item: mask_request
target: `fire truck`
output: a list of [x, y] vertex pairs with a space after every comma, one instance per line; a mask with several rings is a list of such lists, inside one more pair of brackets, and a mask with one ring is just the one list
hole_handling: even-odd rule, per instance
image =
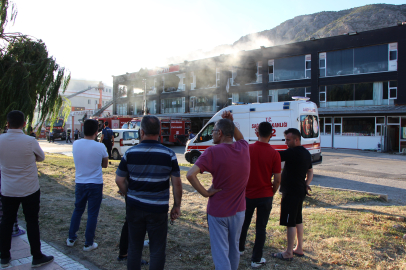
[[[56, 139], [60, 138], [62, 140], [66, 140], [66, 132], [64, 128], [65, 126], [64, 119], [62, 118], [60, 118], [56, 120], [53, 125], [53, 138]], [[50, 128], [51, 124], [49, 120], [48, 122], [47, 120], [45, 130], [46, 128], [46, 137], [48, 141], [50, 136], [49, 137]]]
[[[161, 134], [159, 138], [159, 142], [166, 145], [183, 145], [187, 142], [188, 136], [188, 131], [191, 127], [191, 123], [190, 119], [186, 118], [170, 118], [159, 117], [161, 124]], [[122, 126], [122, 128], [134, 129], [138, 130], [140, 127], [142, 118], [134, 118], [130, 121], [129, 121]]]

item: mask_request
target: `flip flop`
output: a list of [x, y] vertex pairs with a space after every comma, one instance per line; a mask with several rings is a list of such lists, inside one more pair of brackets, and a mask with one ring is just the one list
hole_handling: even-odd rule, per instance
[[294, 259], [292, 258], [284, 258], [282, 253], [280, 252], [278, 253], [272, 253], [271, 256], [273, 258], [277, 258], [284, 261], [291, 261]]
[[294, 252], [293, 251], [294, 256], [300, 257], [304, 257], [306, 255], [298, 253]]
[[12, 237], [16, 237], [22, 235], [26, 233], [24, 230], [20, 229], [19, 230], [17, 233], [13, 234], [12, 233]]

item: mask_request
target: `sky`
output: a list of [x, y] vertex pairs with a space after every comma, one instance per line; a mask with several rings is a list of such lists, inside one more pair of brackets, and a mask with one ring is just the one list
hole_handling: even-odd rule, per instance
[[[18, 13], [14, 26], [10, 22], [6, 31], [23, 33], [44, 41], [51, 56], [71, 73], [73, 79], [83, 79], [102, 82], [112, 87], [113, 81], [112, 75], [119, 75], [138, 71], [141, 68], [161, 67], [167, 64], [167, 58], [177, 56], [181, 59], [183, 55], [196, 50], [208, 51], [218, 45], [231, 44], [244, 35], [270, 29], [296, 16], [325, 11], [337, 11], [377, 3], [372, 1], [358, 0], [325, 1], [315, 0], [286, 0], [282, 1], [268, 0], [246, 1], [240, 0], [151, 0], [147, 1], [133, 0], [72, 0], [68, 1], [56, 0], [11, 0], [17, 5]], [[404, 0], [385, 1], [386, 4], [405, 4]]]

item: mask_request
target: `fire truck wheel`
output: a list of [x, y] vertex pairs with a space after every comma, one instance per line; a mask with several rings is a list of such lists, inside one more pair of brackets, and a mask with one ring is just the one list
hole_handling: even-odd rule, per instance
[[196, 153], [192, 153], [190, 159], [190, 163], [193, 164], [196, 162], [200, 155], [201, 154]]
[[114, 149], [112, 153], [112, 155], [113, 159], [118, 160], [120, 160], [121, 157], [117, 149]]

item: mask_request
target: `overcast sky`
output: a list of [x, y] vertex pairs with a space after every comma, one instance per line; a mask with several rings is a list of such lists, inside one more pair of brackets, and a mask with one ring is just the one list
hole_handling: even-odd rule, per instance
[[[61, 66], [65, 66], [71, 73], [73, 78], [100, 81], [112, 86], [112, 75], [119, 75], [129, 72], [136, 72], [142, 67], [162, 66], [170, 56], [182, 56], [189, 52], [199, 50], [209, 50], [218, 45], [231, 44], [244, 35], [270, 29], [296, 16], [324, 11], [336, 11], [376, 3], [371, 1], [359, 0], [321, 1], [311, 0], [304, 1], [294, 0], [275, 1], [263, 0], [252, 1], [244, 0], [171, 0], [144, 1], [136, 0], [72, 0], [68, 1], [56, 0], [14, 0], [18, 9], [18, 15], [14, 26], [9, 25], [7, 31], [21, 32], [43, 40], [46, 44], [50, 53]], [[404, 4], [404, 1], [384, 1], [388, 4]]]

